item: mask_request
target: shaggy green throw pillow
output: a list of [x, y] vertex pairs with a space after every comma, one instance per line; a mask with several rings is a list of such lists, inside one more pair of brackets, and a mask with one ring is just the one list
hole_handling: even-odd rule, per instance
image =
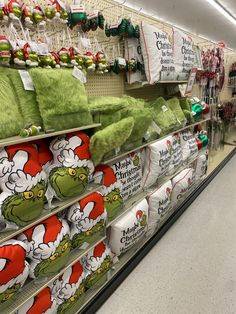
[[64, 130], [92, 124], [92, 117], [88, 107], [88, 101], [84, 85], [72, 75], [72, 71], [67, 69], [49, 69], [35, 68], [30, 70], [30, 73], [35, 87], [39, 108], [43, 121], [45, 130]]
[[19, 135], [20, 131], [23, 126], [23, 121], [22, 117], [18, 108], [17, 99], [15, 96], [15, 94], [11, 84], [11, 82], [8, 76], [0, 74], [0, 79], [0, 133], [0, 137], [1, 139], [13, 136]]
[[187, 121], [187, 120], [183, 112], [179, 102], [178, 98], [175, 97], [170, 99], [167, 102], [168, 105], [174, 114], [178, 122], [184, 127], [186, 125]]
[[180, 101], [180, 105], [186, 118], [189, 123], [194, 123], [194, 118], [192, 114], [191, 101], [187, 98], [181, 98]]
[[91, 158], [96, 167], [102, 160], [104, 155], [110, 152], [116, 148], [122, 146], [129, 137], [131, 133], [134, 126], [134, 120], [132, 117], [128, 117], [103, 129], [103, 130], [98, 131], [91, 137], [90, 142], [90, 146]]

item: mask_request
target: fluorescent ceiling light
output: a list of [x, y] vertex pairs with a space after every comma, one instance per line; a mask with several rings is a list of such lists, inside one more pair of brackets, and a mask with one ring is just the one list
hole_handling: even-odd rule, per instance
[[208, 0], [206, 1], [210, 4], [229, 21], [235, 25], [236, 25], [236, 19], [222, 4], [217, 0]]

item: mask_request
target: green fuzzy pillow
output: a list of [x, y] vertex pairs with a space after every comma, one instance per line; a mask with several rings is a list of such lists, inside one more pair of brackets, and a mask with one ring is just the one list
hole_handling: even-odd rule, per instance
[[180, 105], [186, 118], [189, 123], [194, 123], [194, 118], [192, 114], [191, 101], [187, 98], [181, 98], [180, 101]]
[[13, 136], [19, 135], [20, 131], [23, 126], [23, 121], [22, 117], [18, 108], [17, 99], [13, 90], [10, 79], [5, 75], [0, 74], [0, 113], [1, 111], [0, 118], [0, 138], [2, 139]]
[[17, 97], [21, 113], [23, 117], [24, 122], [24, 126], [26, 127], [33, 124], [33, 125], [40, 126], [42, 127], [43, 125], [38, 106], [36, 99], [36, 95], [35, 91], [29, 91], [25, 90], [19, 73], [18, 70], [12, 69], [8, 69], [8, 75], [11, 81], [14, 90]]
[[121, 146], [124, 144], [131, 134], [132, 130], [134, 126], [134, 120], [132, 117], [128, 117], [103, 129], [103, 130], [98, 131], [91, 137], [90, 142], [90, 146], [91, 158], [95, 166], [99, 164], [107, 153], [109, 153], [116, 148]]
[[153, 119], [157, 125], [161, 130], [160, 136], [163, 136], [169, 133], [174, 130], [178, 129], [180, 125], [177, 120], [174, 114], [163, 97], [160, 97], [153, 102], [146, 104], [153, 109], [153, 113], [154, 113]]
[[167, 102], [168, 105], [174, 114], [177, 120], [181, 125], [181, 126], [185, 126], [187, 122], [187, 120], [180, 105], [179, 99], [175, 97], [170, 99]]
[[64, 130], [92, 124], [92, 117], [88, 107], [88, 101], [84, 85], [72, 75], [72, 71], [67, 69], [49, 69], [35, 68], [30, 70], [31, 77], [32, 77], [36, 92], [39, 109], [42, 117], [45, 130]]
[[128, 107], [143, 108], [144, 108], [145, 102], [143, 99], [134, 98], [126, 95], [125, 94], [122, 98], [127, 104]]
[[89, 97], [89, 107], [93, 116], [93, 119], [94, 123], [100, 123], [103, 125], [99, 128], [96, 130], [105, 128], [105, 127], [121, 120], [121, 114], [120, 110], [126, 107], [126, 103], [122, 98], [109, 96], [92, 96], [94, 97]]

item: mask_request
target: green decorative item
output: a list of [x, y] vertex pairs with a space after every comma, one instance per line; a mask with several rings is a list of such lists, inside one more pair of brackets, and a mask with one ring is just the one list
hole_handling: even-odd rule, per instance
[[7, 8], [9, 13], [9, 17], [13, 22], [17, 20], [18, 22], [21, 17], [23, 12], [22, 10], [22, 7], [20, 3], [20, 2], [17, 1], [19, 0], [11, 0], [8, 2], [8, 6]]
[[84, 65], [87, 71], [92, 72], [94, 72], [96, 68], [96, 59], [95, 55], [91, 52], [86, 52], [86, 54], [84, 56]]
[[99, 11], [98, 14], [98, 24], [100, 29], [104, 30], [105, 20], [104, 16], [103, 16], [102, 12]]
[[107, 62], [105, 54], [101, 51], [99, 51], [96, 55], [96, 62], [97, 60], [96, 69], [96, 73], [101, 74], [109, 73], [108, 72], [109, 66]]
[[24, 6], [22, 18], [25, 25], [25, 26], [30, 28], [32, 27], [34, 22], [33, 15], [33, 9], [31, 5], [27, 4], [24, 5]]
[[73, 64], [71, 64], [71, 57], [70, 52], [69, 50], [65, 48], [61, 48], [58, 52], [57, 54], [59, 58], [60, 62], [60, 66], [65, 67], [73, 67]]
[[20, 135], [21, 137], [25, 137], [34, 136], [40, 133], [41, 129], [41, 127], [39, 126], [32, 125], [31, 127], [26, 129], [26, 128], [21, 130]]
[[127, 72], [133, 72], [133, 73], [137, 71], [138, 67], [137, 64], [137, 60], [135, 58], [131, 58], [127, 63], [127, 67], [126, 68]]
[[118, 27], [118, 35], [121, 36], [125, 36], [126, 31], [129, 23], [128, 19], [123, 18], [121, 21], [121, 22]]
[[207, 147], [209, 141], [207, 135], [205, 134], [200, 133], [199, 135], [198, 133], [198, 137], [202, 143], [203, 148], [204, 147]]
[[192, 114], [191, 101], [187, 98], [181, 98], [180, 101], [180, 105], [186, 118], [189, 124], [194, 123], [194, 118]]
[[191, 107], [192, 109], [192, 114], [195, 121], [201, 120], [203, 111], [203, 108], [201, 104], [199, 103], [194, 103], [194, 105], [193, 103]]
[[106, 22], [105, 29], [105, 34], [108, 38], [109, 37], [111, 36], [110, 28], [108, 24]]
[[91, 29], [91, 25], [89, 20], [85, 20], [87, 21], [81, 25], [81, 28], [84, 33], [89, 32]]
[[43, 11], [40, 5], [36, 5], [33, 9], [33, 17], [34, 23], [40, 26], [44, 26], [46, 24], [45, 20], [45, 16]]
[[25, 66], [26, 64], [25, 60], [26, 61], [25, 57], [24, 50], [22, 49], [17, 45], [16, 49], [13, 52], [13, 58], [14, 64], [20, 66]]
[[11, 60], [11, 48], [10, 44], [8, 40], [5, 36], [0, 36], [0, 65], [9, 65]]
[[40, 55], [39, 58], [39, 66], [43, 68], [50, 68], [55, 66], [56, 64], [54, 63], [54, 59], [52, 55], [50, 54], [46, 55]]
[[116, 123], [111, 124], [102, 130], [97, 132], [91, 137], [90, 144], [90, 150], [93, 161], [95, 165], [99, 164], [106, 153], [110, 153], [118, 147], [122, 146], [127, 140], [131, 134], [132, 130], [134, 126], [134, 120], [131, 116]]
[[90, 28], [92, 31], [96, 31], [99, 26], [99, 19], [98, 12], [95, 12], [89, 15], [88, 16], [87, 18], [89, 22]]
[[136, 25], [134, 29], [134, 31], [133, 36], [138, 39], [140, 38], [140, 32], [139, 25]]
[[[47, 69], [36, 68], [29, 70], [34, 83], [39, 110], [43, 120], [44, 130], [64, 130], [81, 126], [92, 124], [92, 117], [89, 111], [87, 97], [84, 85], [79, 80], [72, 76], [72, 71], [68, 69], [60, 69], [56, 71], [52, 69]], [[44, 90], [50, 91], [47, 94]]]
[[85, 22], [86, 24], [87, 16], [86, 12], [84, 8], [85, 7], [73, 5], [73, 8], [71, 5], [71, 10], [69, 14], [69, 24], [72, 28], [76, 25], [83, 25]]
[[184, 127], [186, 125], [187, 121], [179, 102], [178, 98], [175, 97], [170, 99], [167, 102], [168, 105], [174, 114], [176, 118], [180, 125], [180, 126]]
[[134, 27], [131, 21], [129, 21], [125, 31], [125, 37], [131, 38], [134, 37], [135, 28]]

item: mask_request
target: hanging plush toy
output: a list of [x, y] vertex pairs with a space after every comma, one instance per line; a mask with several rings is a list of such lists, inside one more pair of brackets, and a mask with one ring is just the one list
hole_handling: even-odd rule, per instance
[[80, 25], [80, 26], [86, 23], [87, 17], [87, 15], [84, 7], [76, 4], [70, 6], [69, 21], [69, 25], [72, 29], [75, 25]]
[[0, 64], [3, 65], [8, 65], [10, 64], [11, 56], [11, 48], [10, 44], [8, 40], [5, 36], [0, 36]]
[[33, 9], [33, 18], [35, 23], [40, 26], [44, 26], [46, 24], [45, 20], [45, 16], [43, 11], [40, 5], [36, 5]]
[[96, 58], [94, 54], [90, 52], [87, 52], [84, 56], [84, 64], [87, 70], [87, 71], [92, 72], [94, 72], [96, 68]]
[[75, 58], [78, 65], [78, 67], [79, 69], [84, 71], [85, 69], [84, 60], [85, 60], [83, 55], [82, 55], [78, 52], [79, 53], [75, 54]]
[[[29, 43], [26, 43], [23, 48], [25, 59], [26, 60], [25, 62], [27, 66], [32, 67], [37, 67], [39, 62], [39, 60], [38, 56], [36, 52], [32, 50], [31, 45], [30, 47]], [[34, 135], [33, 133], [35, 133], [33, 129], [32, 136], [33, 135]]]
[[91, 31], [96, 31], [99, 26], [99, 20], [98, 11], [95, 11], [91, 13], [87, 16], [87, 19], [89, 23], [89, 29], [93, 30]]
[[65, 4], [61, 1], [54, 0], [52, 4], [54, 8], [53, 9], [55, 13], [56, 14], [52, 14], [56, 17], [54, 18], [60, 19], [61, 22], [66, 23], [68, 22], [68, 13], [66, 9]]
[[[47, 55], [39, 55], [39, 66], [42, 67], [49, 68], [57, 66], [57, 63], [55, 57], [52, 53], [48, 53]], [[59, 56], [58, 59], [59, 61]]]
[[137, 60], [134, 58], [132, 58], [128, 61], [127, 65], [126, 70], [127, 68], [127, 72], [134, 72], [132, 73], [136, 72], [138, 67], [137, 66]]
[[54, 68], [60, 68], [60, 60], [58, 54], [53, 51], [50, 51], [50, 57], [52, 58], [51, 67]]
[[67, 223], [64, 219], [61, 219], [54, 215], [35, 226], [23, 232], [18, 238], [20, 240], [24, 242], [28, 247], [27, 256], [30, 260], [30, 277], [34, 278], [56, 274], [65, 264], [69, 256], [70, 251], [71, 247], [70, 238], [70, 232], [69, 227]]
[[71, 63], [71, 58], [69, 50], [66, 48], [61, 48], [58, 52], [59, 59], [60, 61], [60, 65], [63, 67], [67, 67], [74, 66]]
[[78, 61], [78, 49], [77, 49], [74, 47], [70, 47], [69, 50], [69, 55], [71, 59], [71, 63], [73, 66], [77, 66], [78, 64], [77, 59]]
[[34, 23], [33, 14], [33, 7], [29, 4], [25, 4], [23, 11], [22, 20], [23, 18], [24, 25], [28, 28], [32, 27], [33, 23]]
[[97, 68], [96, 70], [98, 74], [101, 74], [108, 73], [108, 70], [109, 66], [107, 62], [105, 54], [101, 51], [99, 51], [96, 55], [97, 64]]
[[1, 2], [0, 3], [0, 23], [6, 24], [7, 23], [9, 18], [8, 15], [8, 11], [6, 3], [3, 2], [5, 1]]
[[19, 21], [22, 15], [23, 11], [22, 12], [22, 7], [19, 2], [20, 1], [14, 0], [10, 0], [8, 4], [8, 7], [9, 17], [13, 22], [15, 21]]
[[105, 23], [105, 19], [102, 13], [102, 12], [99, 11], [98, 13], [98, 17], [99, 27], [100, 29], [104, 30]]
[[23, 48], [22, 48], [17, 44], [15, 49], [13, 51], [13, 58], [14, 64], [21, 66], [25, 66], [26, 62], [25, 64], [26, 59], [25, 61], [25, 56]]

